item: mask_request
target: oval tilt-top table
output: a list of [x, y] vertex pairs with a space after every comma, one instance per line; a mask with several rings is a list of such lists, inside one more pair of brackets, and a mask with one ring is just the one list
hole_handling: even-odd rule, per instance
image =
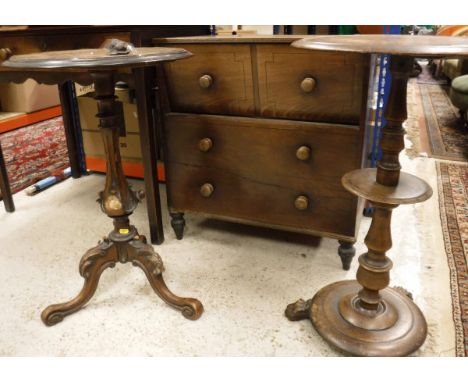
[[[127, 182], [123, 172], [119, 144], [119, 137], [124, 130], [124, 121], [121, 109], [114, 94], [114, 84], [131, 70], [135, 81], [143, 81], [143, 71], [145, 67], [153, 66], [159, 62], [176, 60], [192, 56], [187, 50], [172, 48], [135, 48], [131, 45], [116, 41], [105, 49], [90, 49], [52, 52], [12, 56], [1, 65], [10, 69], [7, 77], [17, 82], [30, 78], [42, 83], [63, 83], [70, 80], [86, 85], [94, 83], [98, 112], [99, 125], [105, 150], [107, 170], [104, 190], [99, 193], [99, 201], [102, 211], [113, 219], [114, 229], [96, 246], [87, 251], [82, 258], [79, 265], [79, 273], [85, 280], [81, 292], [69, 302], [49, 306], [42, 313], [41, 318], [46, 325], [53, 325], [63, 320], [64, 317], [77, 311], [90, 300], [97, 288], [100, 276], [106, 268], [115, 266], [117, 262], [125, 263], [130, 262], [144, 271], [154, 291], [168, 304], [180, 310], [185, 317], [194, 320], [200, 317], [203, 311], [203, 305], [196, 299], [177, 297], [166, 286], [162, 276], [164, 268], [160, 257], [146, 240], [129, 221], [130, 216], [143, 196], [143, 192], [135, 192]], [[138, 99], [138, 114], [144, 117], [147, 110]]]
[[375, 169], [358, 169], [344, 175], [341, 182], [349, 192], [369, 200], [375, 208], [370, 228], [364, 242], [369, 250], [360, 257], [356, 281], [342, 281], [326, 286], [308, 301], [301, 300], [287, 306], [286, 315], [290, 320], [309, 318], [318, 332], [329, 344], [346, 353], [365, 356], [401, 356], [410, 354], [422, 346], [427, 334], [427, 325], [423, 314], [403, 290], [389, 288], [391, 261], [385, 254], [392, 247], [391, 230], [391, 211], [401, 204], [411, 204], [425, 201], [432, 196], [432, 189], [427, 183], [417, 177], [400, 171], [399, 154], [404, 147], [404, 130], [402, 126], [407, 117], [406, 100], [407, 83], [415, 57], [468, 57], [468, 40], [464, 38], [431, 36], [385, 35], [353, 35], [349, 36], [316, 36], [293, 42], [293, 46], [304, 49], [359, 53], [367, 55], [374, 54], [391, 54], [390, 68], [392, 80], [388, 103], [384, 114], [387, 124], [382, 128], [381, 139], [382, 158]]

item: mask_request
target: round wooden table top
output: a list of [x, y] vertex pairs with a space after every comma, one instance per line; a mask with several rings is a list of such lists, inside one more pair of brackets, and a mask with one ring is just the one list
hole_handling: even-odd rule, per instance
[[136, 67], [147, 66], [159, 62], [176, 60], [192, 56], [192, 54], [184, 49], [180, 48], [150, 47], [131, 48], [127, 53], [118, 53], [105, 48], [56, 51], [36, 53], [20, 55], [14, 55], [1, 64], [5, 67], [31, 70], [38, 69], [70, 69], [101, 68], [103, 69], [113, 67]]
[[318, 35], [305, 38], [294, 42], [292, 46], [299, 48], [318, 50], [323, 50], [341, 52], [350, 52], [368, 54], [375, 53], [419, 57], [463, 57], [468, 56], [468, 37], [462, 37], [430, 36], [407, 35]]

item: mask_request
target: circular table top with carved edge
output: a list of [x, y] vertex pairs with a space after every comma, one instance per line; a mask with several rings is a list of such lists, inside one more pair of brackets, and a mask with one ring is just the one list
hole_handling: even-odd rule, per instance
[[14, 55], [7, 60], [1, 63], [1, 67], [12, 71], [44, 71], [51, 72], [55, 71], [66, 72], [76, 72], [94, 70], [104, 70], [150, 66], [159, 62], [172, 61], [190, 57], [193, 54], [184, 49], [180, 48], [142, 47], [144, 48], [134, 48], [127, 54], [111, 54], [108, 49], [88, 49], [57, 51], [36, 53], [20, 55]]
[[292, 46], [305, 49], [341, 52], [349, 52], [367, 54], [386, 54], [417, 57], [468, 57], [468, 38], [464, 37], [429, 36], [407, 35], [345, 35], [341, 36], [333, 35], [324, 35], [322, 36], [312, 36], [293, 42]]
[[394, 205], [419, 203], [431, 198], [433, 192], [431, 187], [423, 180], [413, 175], [401, 171], [398, 186], [392, 187], [383, 185], [376, 182], [376, 168], [365, 168], [363, 169], [357, 169], [345, 174], [342, 178], [342, 184], [345, 189], [356, 195], [364, 198], [372, 202]]

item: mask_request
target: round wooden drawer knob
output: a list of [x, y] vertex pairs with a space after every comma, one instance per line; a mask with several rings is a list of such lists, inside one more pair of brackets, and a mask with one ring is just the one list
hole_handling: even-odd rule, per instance
[[213, 79], [211, 75], [205, 74], [206, 75], [202, 75], [199, 79], [199, 83], [200, 87], [205, 88], [210, 88], [213, 83]]
[[303, 195], [299, 196], [295, 199], [294, 204], [295, 208], [299, 210], [306, 210], [309, 206], [309, 201], [308, 197], [307, 197]]
[[199, 150], [203, 152], [206, 152], [210, 151], [213, 146], [213, 142], [212, 141], [210, 138], [204, 138], [199, 141], [198, 146]]
[[310, 157], [311, 150], [310, 147], [303, 145], [305, 146], [300, 146], [296, 151], [296, 155], [297, 159], [304, 161], [308, 160]]
[[12, 51], [8, 48], [0, 48], [0, 61], [2, 61], [6, 60], [12, 55]]
[[200, 189], [200, 193], [203, 197], [207, 198], [211, 196], [214, 191], [214, 187], [213, 185], [209, 183], [206, 183], [202, 185]]
[[312, 92], [315, 89], [316, 85], [316, 81], [314, 78], [310, 77], [307, 77], [303, 79], [300, 85], [301, 88], [303, 92], [308, 93]]

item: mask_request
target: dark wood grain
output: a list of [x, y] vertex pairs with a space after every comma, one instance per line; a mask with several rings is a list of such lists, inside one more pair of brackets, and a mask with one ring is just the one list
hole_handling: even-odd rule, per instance
[[[260, 103], [260, 112], [262, 116], [269, 117], [358, 124], [360, 119], [361, 111], [362, 86], [363, 78], [368, 75], [365, 56], [355, 54], [350, 54], [319, 52], [312, 53], [305, 50], [299, 50], [283, 44], [259, 44], [256, 48], [257, 52], [258, 80]], [[315, 84], [313, 89], [306, 93], [301, 87], [301, 83], [306, 78], [315, 79]]]
[[[163, 77], [159, 79], [159, 92], [162, 108], [166, 116], [163, 122], [168, 203], [171, 215], [194, 211], [219, 218], [343, 239], [348, 243], [355, 242], [363, 202], [357, 198], [349, 200], [338, 179], [346, 172], [361, 167], [365, 161], [366, 110], [369, 57], [356, 54], [310, 52], [293, 48], [288, 45], [301, 36], [244, 36], [214, 37], [161, 38], [152, 40], [158, 46], [182, 47], [194, 53], [193, 58], [163, 65]], [[298, 208], [304, 208], [302, 217], [314, 209], [319, 212], [309, 219], [295, 220]], [[293, 211], [274, 212], [276, 204], [282, 204], [287, 197]], [[212, 201], [219, 196], [219, 186], [215, 181], [225, 185], [223, 197], [230, 202]], [[281, 201], [274, 199], [275, 187], [290, 189], [281, 193]], [[344, 269], [349, 268], [349, 256], [342, 256]], [[210, 197], [200, 197], [200, 187]], [[204, 179], [203, 175], [211, 174], [214, 179]], [[348, 254], [352, 252], [352, 244], [347, 244]], [[192, 175], [200, 184], [195, 185]]]
[[[341, 238], [353, 238], [355, 230], [354, 221], [357, 204], [357, 198], [350, 198], [345, 196], [340, 188], [333, 184], [327, 184], [311, 179], [285, 180], [280, 184], [265, 183], [255, 179], [246, 178], [239, 174], [229, 172], [223, 169], [196, 166], [167, 162], [167, 169], [171, 172], [170, 183], [170, 189], [183, 190], [172, 194], [171, 203], [171, 209], [178, 211], [189, 211], [209, 214], [222, 218], [227, 217], [252, 221], [284, 228], [293, 228], [311, 232], [325, 236]], [[309, 201], [309, 207], [304, 210], [298, 210], [295, 206], [296, 197], [305, 195]], [[214, 189], [210, 196], [204, 197], [200, 192], [201, 187], [207, 183], [212, 184]]]
[[[176, 47], [182, 47], [195, 55], [188, 60], [164, 64], [165, 73], [167, 77], [168, 91], [172, 110], [179, 112], [207, 113], [233, 115], [254, 115], [255, 109], [250, 49], [249, 45], [176, 45]], [[200, 86], [199, 79], [205, 75], [209, 75], [213, 80], [211, 86], [204, 88]]]
[[[151, 39], [157, 36], [173, 36], [204, 35], [209, 34], [209, 27], [205, 25], [187, 25], [183, 26], [163, 25], [149, 25], [85, 26], [81, 25], [80, 26], [32, 26], [19, 30], [0, 30], [0, 49], [2, 60], [7, 58], [14, 54], [37, 53], [36, 52], [72, 49], [97, 48], [107, 39], [115, 38], [130, 42], [137, 47], [152, 46]], [[81, 175], [77, 157], [78, 147], [70, 146], [75, 142], [78, 129], [73, 123], [68, 105], [64, 105], [63, 113], [67, 135], [67, 142], [71, 166], [72, 176], [77, 177]], [[61, 84], [68, 80], [72, 80], [83, 85], [91, 84], [92, 80], [86, 72], [69, 74], [66, 78], [60, 73], [45, 72], [34, 74], [35, 79], [42, 83]], [[160, 205], [152, 205], [153, 198], [149, 197], [147, 204], [150, 229], [153, 233], [161, 231], [162, 221], [154, 218], [158, 214], [151, 211], [160, 210]], [[13, 72], [0, 66], [0, 81], [14, 81], [20, 83], [32, 76], [27, 73]], [[150, 70], [145, 72], [144, 82], [154, 84], [154, 73]], [[132, 84], [133, 79], [127, 75], [122, 74], [120, 79]], [[150, 236], [153, 243], [161, 241], [161, 235]], [[156, 129], [153, 125], [148, 129], [156, 135]], [[61, 98], [71, 98], [70, 94], [62, 94]], [[151, 97], [152, 91], [144, 97]], [[157, 166], [155, 161], [152, 166]], [[155, 106], [151, 105], [149, 110]], [[154, 179], [150, 182], [154, 184]]]
[[310, 36], [304, 39], [295, 41], [292, 45], [295, 47], [313, 50], [343, 52], [350, 52], [367, 54], [376, 53], [415, 57], [464, 57], [468, 56], [468, 42], [466, 38], [462, 37], [432, 36], [410, 35], [357, 35], [335, 36]]
[[[162, 278], [164, 268], [161, 258], [147, 242], [145, 237], [139, 234], [135, 227], [130, 224], [129, 217], [134, 211], [142, 197], [142, 193], [133, 190], [124, 175], [119, 147], [120, 132], [125, 129], [122, 111], [115, 96], [115, 87], [116, 77], [113, 69], [102, 70], [102, 58], [95, 51], [95, 68], [90, 65], [89, 74], [94, 81], [95, 97], [97, 103], [99, 126], [106, 158], [106, 176], [104, 188], [99, 194], [98, 200], [102, 211], [113, 220], [114, 228], [97, 246], [89, 250], [83, 257], [80, 263], [80, 275], [85, 279], [83, 287], [76, 297], [67, 302], [48, 306], [42, 313], [41, 317], [44, 323], [49, 326], [61, 322], [63, 318], [79, 310], [91, 299], [97, 288], [100, 276], [105, 269], [114, 266], [117, 262], [124, 263], [130, 262], [142, 269], [156, 294], [171, 306], [181, 311], [184, 317], [193, 320], [199, 319], [203, 311], [203, 305], [196, 299], [180, 297], [170, 291]], [[133, 62], [126, 64], [124, 59], [114, 66], [128, 69], [133, 67], [138, 96], [138, 110], [146, 119], [139, 125], [143, 127], [142, 140], [149, 138], [148, 126], [151, 115], [144, 93], [148, 84], [144, 82], [144, 67], [140, 68]], [[145, 174], [156, 180], [155, 188], [150, 191], [158, 193], [157, 177], [149, 171], [156, 169], [153, 162], [149, 167], [145, 166]], [[44, 52], [35, 63], [46, 68], [51, 55]], [[48, 71], [62, 74], [66, 79], [69, 74], [68, 70], [63, 72], [61, 67], [56, 67]], [[26, 57], [17, 57], [18, 61], [24, 59], [33, 70], [35, 65]], [[54, 63], [61, 62], [59, 52], [53, 55]], [[137, 60], [147, 63], [148, 57], [139, 56]], [[150, 145], [146, 151], [151, 153], [156, 143]], [[73, 63], [64, 62], [63, 66], [69, 69]], [[159, 62], [160, 58], [154, 57], [154, 63]], [[63, 58], [67, 58], [68, 52], [63, 52]], [[146, 158], [146, 162], [151, 162], [151, 158]]]
[[64, 126], [67, 148], [71, 171], [71, 176], [74, 178], [78, 178], [81, 174], [79, 160], [80, 162], [80, 155], [78, 151], [77, 132], [74, 127], [72, 118], [74, 105], [72, 105], [69, 97], [68, 88], [69, 85], [65, 82], [58, 85], [60, 100], [62, 111], [63, 126]]
[[[356, 126], [268, 119], [170, 113], [165, 116], [165, 133], [167, 144], [167, 161], [222, 169], [264, 183], [274, 183], [313, 178], [317, 182], [332, 183], [343, 195], [347, 194], [340, 184], [341, 178], [346, 172], [359, 167], [362, 151], [358, 127]], [[310, 148], [310, 156], [305, 160], [298, 159], [296, 152], [302, 146]], [[207, 151], [200, 151], [199, 142], [207, 138], [211, 140], [213, 146]], [[335, 160], [339, 157], [346, 157], [346, 161]]]
[[152, 103], [148, 96], [153, 93], [150, 90], [152, 86], [151, 82], [144, 81], [146, 77], [151, 76], [147, 72], [151, 70], [146, 68], [133, 69], [133, 74], [135, 81], [135, 88], [137, 99], [140, 101], [137, 103], [138, 119], [140, 134], [140, 139], [142, 158], [144, 169], [145, 187], [148, 206], [148, 215], [150, 226], [151, 241], [156, 244], [161, 244], [164, 240], [164, 236], [161, 212], [160, 196], [157, 169], [156, 165], [158, 156], [157, 149], [158, 148], [157, 137], [153, 128], [153, 117], [151, 105]]
[[164, 44], [273, 44], [283, 44], [288, 45], [295, 41], [303, 38], [310, 37], [309, 35], [270, 35], [248, 34], [244, 34], [240, 35], [218, 35], [214, 36], [210, 35], [204, 36], [170, 37], [161, 37], [153, 38], [153, 44], [157, 45]]
[[413, 66], [413, 56], [435, 56], [458, 53], [468, 54], [468, 44], [455, 40], [426, 37], [388, 36], [329, 36], [307, 39], [293, 45], [312, 50], [320, 49], [338, 51], [367, 53], [392, 53], [390, 68], [392, 82], [388, 101], [384, 114], [387, 122], [382, 130], [380, 144], [382, 156], [375, 169], [357, 169], [343, 176], [343, 185], [348, 190], [371, 201], [374, 208], [371, 225], [365, 239], [367, 251], [359, 257], [359, 265], [355, 281], [340, 281], [322, 288], [312, 299], [305, 302], [301, 299], [286, 308], [286, 314], [292, 320], [304, 318], [306, 309], [315, 328], [324, 339], [337, 349], [353, 355], [368, 356], [402, 356], [411, 354], [423, 344], [427, 335], [427, 324], [421, 311], [401, 289], [388, 288], [393, 264], [386, 254], [392, 247], [391, 220], [393, 209], [400, 204], [410, 204], [424, 201], [432, 195], [432, 189], [426, 182], [414, 176], [400, 172], [399, 154], [404, 147], [404, 135], [403, 122], [407, 119], [406, 96], [407, 82]]
[[432, 196], [432, 188], [426, 182], [415, 176], [404, 172], [400, 172], [398, 187], [391, 187], [381, 184], [376, 181], [377, 170], [373, 168], [353, 170], [343, 176], [342, 181], [344, 187], [349, 191], [372, 202], [381, 203], [385, 203], [390, 205], [411, 204], [422, 202], [426, 200]]

